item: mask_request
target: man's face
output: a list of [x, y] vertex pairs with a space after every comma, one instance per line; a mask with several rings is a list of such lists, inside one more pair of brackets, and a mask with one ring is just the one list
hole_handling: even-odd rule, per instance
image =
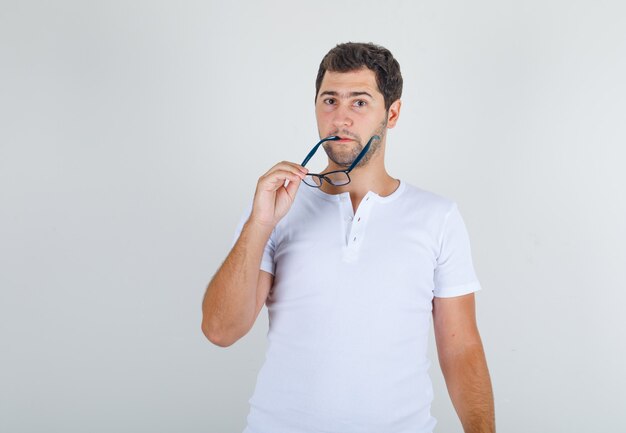
[[355, 71], [347, 72], [325, 72], [316, 101], [316, 116], [320, 138], [335, 135], [342, 138], [337, 141], [329, 141], [323, 144], [329, 159], [339, 166], [349, 166], [367, 143], [371, 136], [378, 135], [382, 139], [373, 141], [368, 152], [360, 162], [359, 166], [365, 165], [376, 153], [384, 139], [388, 123], [388, 113], [385, 109], [384, 98], [376, 83], [375, 72], [366, 68]]

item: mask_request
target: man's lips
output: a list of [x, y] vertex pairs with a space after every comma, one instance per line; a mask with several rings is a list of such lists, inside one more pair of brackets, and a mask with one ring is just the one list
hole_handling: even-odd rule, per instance
[[345, 142], [354, 141], [353, 139], [345, 137], [342, 137], [338, 140], [335, 141], [340, 142]]

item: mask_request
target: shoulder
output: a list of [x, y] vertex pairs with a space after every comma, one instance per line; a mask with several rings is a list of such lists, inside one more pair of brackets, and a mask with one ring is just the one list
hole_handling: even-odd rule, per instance
[[406, 183], [402, 197], [404, 205], [415, 208], [430, 214], [444, 217], [457, 206], [456, 202], [449, 198], [413, 185]]

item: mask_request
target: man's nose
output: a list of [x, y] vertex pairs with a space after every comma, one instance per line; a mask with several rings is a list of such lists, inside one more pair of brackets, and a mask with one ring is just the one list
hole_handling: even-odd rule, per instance
[[342, 104], [340, 104], [337, 108], [334, 113], [333, 121], [333, 125], [338, 128], [348, 126], [352, 126], [353, 122], [350, 111], [348, 107]]

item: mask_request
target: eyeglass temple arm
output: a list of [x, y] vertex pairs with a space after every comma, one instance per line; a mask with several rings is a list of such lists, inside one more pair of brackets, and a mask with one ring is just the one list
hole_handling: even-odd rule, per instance
[[366, 145], [363, 150], [351, 165], [347, 171], [348, 172], [352, 170], [365, 155], [369, 149], [370, 147], [371, 142], [375, 139], [380, 139], [379, 135], [375, 135], [370, 138], [370, 139]]
[[338, 140], [341, 138], [337, 136], [329, 136], [319, 141], [313, 148], [305, 158], [301, 165], [301, 166], [305, 166], [305, 165], [312, 157], [314, 155], [321, 144], [327, 141], [333, 141]]

